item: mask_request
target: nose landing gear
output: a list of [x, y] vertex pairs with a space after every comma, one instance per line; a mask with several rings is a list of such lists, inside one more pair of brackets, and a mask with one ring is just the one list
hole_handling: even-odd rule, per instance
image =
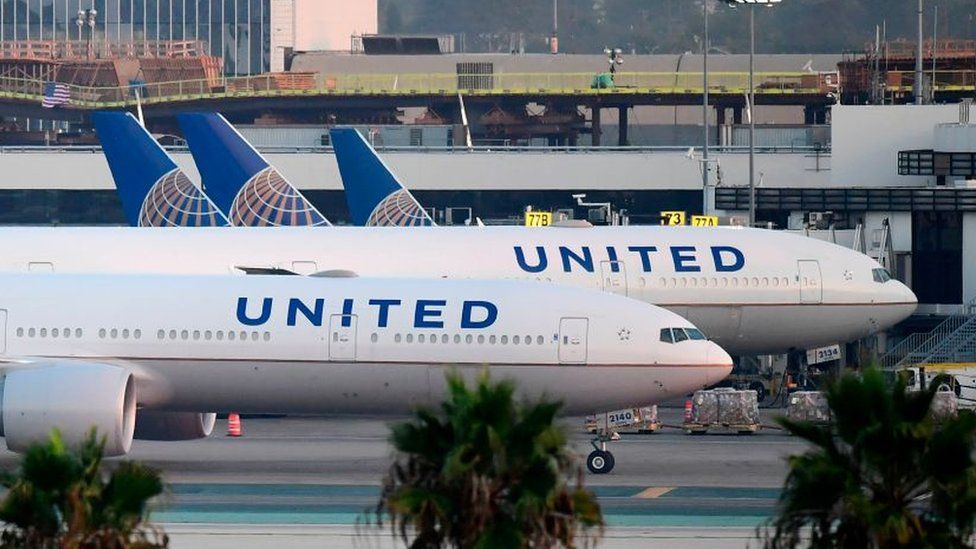
[[594, 449], [587, 457], [586, 464], [589, 471], [593, 474], [607, 474], [613, 470], [615, 463], [613, 454], [607, 450], [607, 443], [613, 440], [618, 440], [620, 436], [615, 433], [609, 431], [601, 430], [591, 442]]

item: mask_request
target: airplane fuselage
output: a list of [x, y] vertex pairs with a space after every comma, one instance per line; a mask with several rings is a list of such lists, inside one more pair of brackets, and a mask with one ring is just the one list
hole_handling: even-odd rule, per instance
[[865, 255], [828, 243], [774, 231], [725, 228], [628, 227], [531, 229], [518, 227], [451, 228], [342, 228], [128, 229], [114, 228], [0, 229], [0, 269], [7, 271], [199, 273], [226, 274], [243, 267], [279, 268], [301, 274], [344, 269], [364, 276], [401, 276], [458, 279], [502, 279], [529, 280], [606, 291], [662, 306], [692, 321], [732, 354], [765, 354], [854, 340], [886, 328], [908, 316], [916, 307], [916, 298], [901, 282], [877, 279], [879, 264]]
[[0, 324], [7, 370], [29, 364], [83, 363], [117, 365], [136, 374], [139, 406], [153, 410], [198, 412], [221, 411], [284, 413], [404, 413], [417, 404], [433, 404], [444, 394], [444, 371], [455, 368], [472, 377], [487, 367], [495, 378], [514, 378], [528, 397], [546, 395], [563, 400], [571, 414], [657, 402], [721, 380], [731, 369], [731, 359], [715, 344], [705, 340], [661, 341], [661, 329], [692, 327], [687, 321], [663, 309], [611, 295], [535, 283], [298, 278], [275, 276], [82, 276], [56, 275], [0, 275]]

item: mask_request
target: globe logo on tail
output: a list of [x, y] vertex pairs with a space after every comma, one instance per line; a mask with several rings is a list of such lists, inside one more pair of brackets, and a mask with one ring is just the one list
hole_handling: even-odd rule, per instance
[[141, 207], [138, 222], [139, 227], [206, 227], [227, 225], [224, 218], [211, 201], [179, 169], [175, 169], [159, 179], [150, 190]]
[[287, 181], [274, 169], [274, 168], [269, 166], [252, 177], [241, 189], [231, 205], [230, 220], [234, 226], [329, 226], [329, 222]]
[[406, 189], [401, 189], [392, 193], [379, 203], [368, 218], [366, 226], [432, 226], [433, 222], [429, 216]]

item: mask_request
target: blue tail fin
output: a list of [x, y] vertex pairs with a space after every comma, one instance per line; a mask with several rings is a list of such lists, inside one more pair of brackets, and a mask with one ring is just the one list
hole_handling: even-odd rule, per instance
[[219, 113], [190, 113], [178, 115], [178, 120], [202, 178], [204, 187], [234, 226], [329, 226], [329, 222], [312, 204], [253, 148]]
[[434, 226], [434, 222], [409, 191], [403, 186], [370, 145], [355, 128], [331, 128], [330, 137], [335, 153], [353, 222], [359, 226]]
[[228, 224], [226, 219], [204, 193], [186, 177], [165, 151], [131, 114], [123, 112], [96, 112], [91, 116], [120, 196], [127, 221], [134, 226], [220, 226]]

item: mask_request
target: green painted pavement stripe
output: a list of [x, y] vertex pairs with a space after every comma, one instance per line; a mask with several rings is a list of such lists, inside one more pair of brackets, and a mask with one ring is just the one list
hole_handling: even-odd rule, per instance
[[[150, 519], [157, 524], [242, 524], [319, 525], [353, 525], [362, 524], [362, 515], [357, 513], [337, 513], [333, 514], [299, 513], [275, 514], [228, 512], [189, 513], [184, 512], [154, 512]], [[768, 517], [760, 516], [741, 516], [731, 517], [694, 515], [676, 516], [624, 516], [605, 513], [604, 518], [608, 527], [696, 527], [700, 528], [719, 527], [747, 527], [751, 528], [761, 525]]]

